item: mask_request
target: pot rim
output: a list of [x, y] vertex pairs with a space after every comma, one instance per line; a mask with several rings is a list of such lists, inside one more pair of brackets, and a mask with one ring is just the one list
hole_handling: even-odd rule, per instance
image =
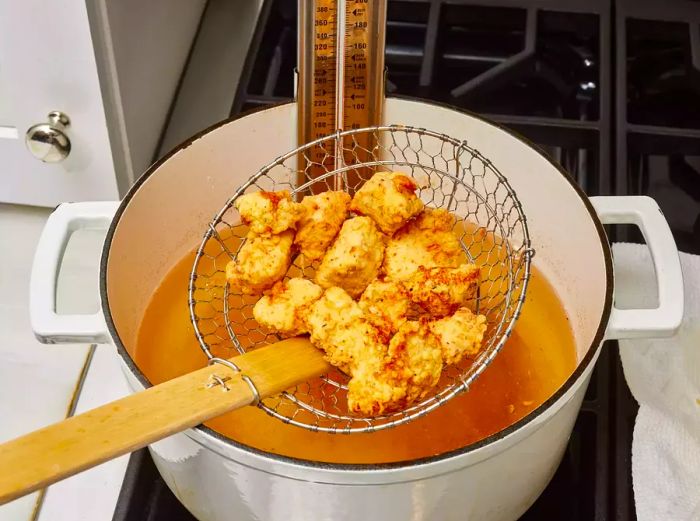
[[[208, 438], [248, 453], [252, 456], [266, 458], [274, 462], [321, 470], [356, 471], [405, 469], [438, 462], [467, 454], [497, 443], [526, 426], [533, 424], [556, 403], [562, 399], [585, 373], [590, 364], [595, 361], [598, 348], [603, 342], [612, 307], [613, 293], [613, 268], [611, 251], [604, 228], [593, 206], [584, 191], [564, 169], [547, 156], [539, 146], [520, 134], [500, 124], [472, 112], [443, 103], [407, 96], [394, 95], [389, 97], [448, 109], [471, 117], [501, 130], [530, 147], [561, 174], [569, 183], [587, 210], [598, 233], [603, 253], [606, 273], [606, 289], [603, 310], [594, 338], [574, 371], [553, 395], [535, 409], [519, 420], [502, 430], [469, 445], [433, 456], [388, 463], [345, 464], [320, 462], [280, 455], [254, 448], [231, 439], [202, 424], [183, 432], [198, 443]], [[121, 202], [109, 227], [103, 247], [100, 265], [100, 299], [108, 330], [125, 365], [145, 389], [153, 385], [132, 359], [117, 332], [110, 309], [107, 293], [107, 264], [112, 240], [121, 216], [144, 182], [172, 157], [209, 133], [227, 124], [255, 113], [296, 102], [292, 101], [256, 108], [218, 122], [198, 132], [172, 149], [164, 156], [150, 166], [131, 187]]]

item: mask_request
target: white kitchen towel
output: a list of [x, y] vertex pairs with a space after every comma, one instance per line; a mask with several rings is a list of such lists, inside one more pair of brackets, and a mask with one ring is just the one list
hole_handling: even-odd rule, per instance
[[[637, 339], [620, 341], [620, 352], [626, 381], [640, 406], [634, 428], [632, 448], [632, 468], [634, 495], [638, 521], [700, 521], [700, 256], [681, 253], [685, 295], [685, 310], [682, 324], [677, 336], [665, 339]], [[656, 307], [658, 300], [653, 267], [648, 248], [644, 245], [618, 243], [613, 245], [616, 282], [616, 306], [620, 308]]]

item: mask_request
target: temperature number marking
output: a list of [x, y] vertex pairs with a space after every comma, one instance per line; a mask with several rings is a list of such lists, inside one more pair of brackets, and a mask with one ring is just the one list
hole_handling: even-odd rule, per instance
[[[337, 46], [337, 29], [336, 25], [337, 13], [336, 2], [323, 2], [327, 5], [320, 5], [322, 1], [318, 1], [314, 11], [314, 50], [313, 77], [313, 92], [311, 98], [311, 123], [309, 139], [314, 140], [329, 134], [335, 130], [335, 105]], [[310, 159], [327, 167], [332, 167], [333, 158], [329, 158], [327, 152], [318, 146], [310, 150]]]
[[[343, 125], [345, 129], [355, 129], [370, 125], [370, 115], [367, 109], [367, 88], [369, 80], [368, 62], [369, 58], [368, 51], [370, 45], [367, 16], [366, 1], [347, 1], [345, 11], [345, 31], [346, 35], [344, 67], [345, 83]], [[351, 159], [346, 157], [346, 161]]]
[[[374, 42], [370, 41], [372, 30], [374, 6], [367, 0], [305, 0], [313, 3], [313, 22], [309, 21], [313, 34], [313, 55], [310, 87], [312, 91], [307, 99], [308, 106], [304, 108], [309, 118], [306, 124], [304, 138], [306, 142], [324, 137], [338, 130], [356, 129], [373, 124], [374, 103], [370, 98], [369, 90], [373, 63], [370, 51]], [[319, 166], [312, 167], [313, 172], [306, 171], [306, 175], [320, 175], [338, 166], [336, 152], [322, 147], [313, 147], [306, 156]], [[345, 164], [361, 161], [371, 148], [369, 140], [361, 136], [354, 140], [363, 150], [346, 151]]]

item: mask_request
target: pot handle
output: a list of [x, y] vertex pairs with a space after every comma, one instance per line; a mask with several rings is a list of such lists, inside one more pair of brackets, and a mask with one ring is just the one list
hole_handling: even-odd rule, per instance
[[55, 308], [57, 279], [62, 259], [69, 239], [72, 233], [80, 229], [108, 229], [120, 202], [80, 202], [60, 204], [49, 217], [40, 237], [35, 253], [30, 282], [30, 313], [32, 329], [37, 339], [44, 344], [71, 343], [109, 343], [109, 336], [101, 309], [95, 314], [57, 314]]
[[646, 196], [606, 196], [589, 198], [603, 224], [633, 224], [639, 227], [643, 234], [651, 253], [657, 281], [659, 306], [654, 309], [618, 309], [613, 305], [606, 336], [609, 339], [665, 337], [674, 335], [682, 322], [684, 303], [684, 294], [682, 273], [677, 248], [669, 225], [655, 200]]

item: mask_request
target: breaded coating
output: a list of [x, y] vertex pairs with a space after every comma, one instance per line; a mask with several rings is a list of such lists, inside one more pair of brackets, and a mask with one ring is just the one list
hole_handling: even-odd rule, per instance
[[346, 291], [338, 287], [331, 287], [324, 292], [323, 296], [310, 307], [306, 320], [312, 343], [323, 350], [327, 361], [348, 374], [352, 374], [357, 367], [358, 361], [364, 358], [380, 359], [385, 350], [375, 328], [366, 321], [359, 306]]
[[382, 232], [391, 235], [404, 225], [407, 221], [423, 210], [423, 203], [416, 195], [417, 185], [413, 179], [399, 172], [377, 172], [355, 193], [349, 209], [359, 214], [371, 217]]
[[275, 332], [291, 335], [296, 335], [307, 333], [306, 319], [311, 305], [322, 296], [323, 290], [311, 281], [301, 278], [292, 278], [288, 280], [277, 282], [268, 293], [257, 302], [253, 309], [254, 318], [259, 324]]
[[487, 328], [486, 319], [483, 315], [476, 315], [466, 308], [460, 308], [452, 315], [430, 323], [430, 328], [437, 339], [441, 349], [443, 362], [447, 365], [459, 363], [465, 356], [474, 356], [480, 351], [484, 335]]
[[370, 283], [363, 293], [359, 301], [360, 307], [363, 311], [367, 320], [385, 335], [390, 336], [396, 332], [402, 323], [406, 320], [409, 304], [408, 294], [401, 284], [389, 281], [382, 281], [377, 279]]
[[260, 191], [243, 195], [235, 201], [234, 206], [239, 212], [242, 222], [249, 227], [250, 231], [258, 235], [269, 234], [279, 234], [289, 229], [295, 229], [298, 221], [302, 218], [305, 212], [302, 205], [293, 201], [288, 190], [272, 192]]
[[292, 246], [294, 235], [293, 231], [289, 230], [277, 235], [257, 235], [249, 232], [246, 241], [241, 248], [236, 259], [229, 262], [226, 267], [226, 276], [229, 283], [234, 289], [239, 289], [244, 294], [259, 294], [268, 289], [284, 277], [291, 263], [292, 257]]
[[384, 377], [383, 368], [383, 361], [379, 359], [364, 359], [354, 372], [354, 376], [348, 383], [347, 397], [349, 410], [357, 414], [370, 417], [382, 415], [391, 411], [401, 409], [403, 404], [407, 403], [405, 387]]
[[478, 266], [473, 264], [464, 264], [456, 268], [445, 268], [439, 267], [427, 268], [420, 266], [414, 274], [402, 283], [408, 292], [409, 299], [423, 310], [433, 316], [442, 317], [453, 313], [466, 303], [468, 299], [474, 297], [477, 289], [480, 277], [480, 270]]
[[392, 338], [385, 358], [379, 363], [375, 358], [358, 362], [358, 367], [348, 385], [348, 406], [351, 411], [369, 416], [374, 416], [398, 411], [410, 404], [425, 397], [438, 383], [443, 366], [441, 349], [426, 322], [406, 321]]
[[354, 298], [359, 296], [371, 281], [376, 277], [384, 255], [384, 237], [369, 217], [355, 217], [344, 222], [336, 239], [324, 256], [316, 274], [316, 283], [325, 288], [336, 286], [343, 288]]
[[410, 321], [403, 324], [392, 338], [389, 347], [386, 360], [383, 368], [387, 377], [395, 381], [405, 382], [408, 402], [410, 403], [425, 397], [431, 389], [437, 385], [443, 367], [441, 350], [437, 340], [431, 332], [426, 322], [420, 321]]
[[338, 233], [345, 219], [350, 201], [350, 195], [342, 191], [328, 191], [316, 195], [304, 197], [301, 203], [305, 212], [297, 226], [297, 231], [294, 242], [306, 259], [311, 261], [320, 260]]
[[[306, 319], [312, 342], [324, 351], [326, 360], [351, 376], [348, 386], [348, 406], [350, 411], [367, 416], [374, 416], [396, 412], [425, 397], [438, 383], [444, 363], [456, 363], [466, 355], [475, 354], [480, 348], [486, 326], [484, 317], [475, 315], [465, 308], [461, 308], [452, 316], [432, 322], [424, 319], [417, 321], [403, 321], [386, 346], [386, 335], [369, 323], [359, 304], [340, 288], [334, 287], [326, 290], [321, 298], [310, 306]], [[383, 293], [384, 288], [374, 286], [387, 283], [376, 281], [367, 289], [371, 292]]]
[[455, 219], [450, 213], [442, 209], [432, 209], [426, 208], [423, 212], [401, 229], [388, 241], [382, 268], [382, 272], [389, 278], [393, 280], [402, 280], [411, 276], [419, 266], [430, 267], [456, 267], [465, 262], [466, 257], [453, 230]]

